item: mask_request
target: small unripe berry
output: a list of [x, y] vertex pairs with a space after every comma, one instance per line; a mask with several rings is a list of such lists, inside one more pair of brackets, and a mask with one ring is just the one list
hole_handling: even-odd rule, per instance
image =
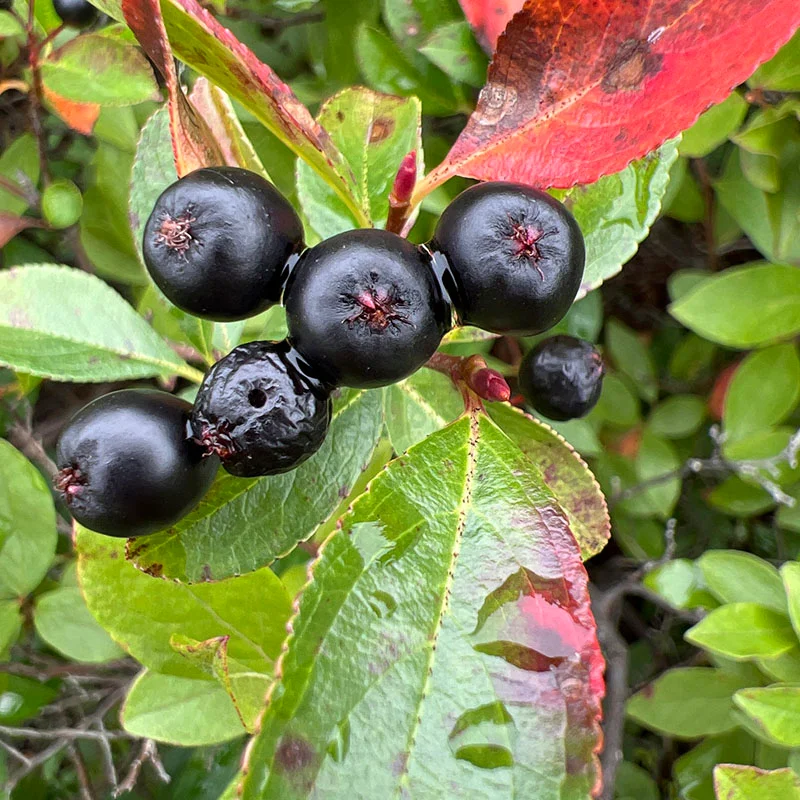
[[79, 523], [95, 531], [117, 537], [134, 537], [152, 533], [172, 526], [197, 504], [212, 483], [219, 463], [215, 457], [210, 457], [192, 441], [189, 425], [190, 403], [161, 391], [129, 389], [104, 395], [86, 406], [69, 421], [58, 441], [56, 486], [62, 493], [70, 512]]
[[331, 384], [370, 388], [383, 386], [403, 379], [421, 367], [437, 349], [444, 333], [449, 329], [452, 311], [442, 292], [427, 251], [417, 247], [398, 235], [383, 230], [359, 229], [336, 235], [305, 252], [291, 274], [284, 297], [290, 340], [319, 376]]
[[446, 256], [454, 279], [453, 300], [461, 322], [501, 334], [533, 335], [550, 329], [566, 314], [580, 288], [585, 262], [585, 249], [583, 237], [575, 219], [565, 206], [544, 192], [523, 185], [503, 182], [477, 184], [461, 193], [441, 215], [430, 247]]
[[319, 449], [326, 437], [331, 415], [331, 403], [328, 391], [311, 378], [298, 355], [284, 342], [251, 342], [235, 348], [209, 371], [198, 393], [192, 415], [192, 426], [196, 441], [209, 452], [218, 454], [226, 471], [241, 478], [282, 473], [297, 467]]
[[146, 225], [143, 238], [143, 256], [150, 275], [169, 300], [184, 311], [200, 317], [224, 321], [244, 319], [265, 310], [279, 301], [289, 264], [303, 247], [302, 223], [293, 208], [274, 186], [257, 174], [240, 168], [214, 167], [196, 170], [168, 187], [158, 199]]
[[566, 335], [559, 335], [542, 340], [523, 358], [519, 371], [519, 386], [524, 399], [538, 412], [551, 420], [562, 421], [585, 416], [595, 406], [601, 393], [604, 368], [602, 357], [591, 343]]

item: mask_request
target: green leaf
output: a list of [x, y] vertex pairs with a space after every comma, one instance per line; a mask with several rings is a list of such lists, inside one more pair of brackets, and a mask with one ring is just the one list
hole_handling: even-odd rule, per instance
[[781, 49], [771, 60], [760, 66], [748, 81], [748, 85], [775, 91], [800, 91], [800, 32], [797, 32]]
[[733, 150], [719, 179], [714, 186], [716, 196], [720, 204], [741, 227], [761, 253], [770, 261], [778, 263], [800, 263], [800, 220], [796, 212], [800, 202], [800, 183], [795, 179], [800, 166], [800, 142], [796, 133], [781, 152], [772, 181], [781, 187], [779, 191], [766, 192], [752, 184], [743, 171], [742, 152], [738, 147]]
[[541, 423], [517, 409], [505, 404], [495, 403], [489, 405], [487, 410], [490, 417], [533, 463], [540, 472], [546, 484], [568, 517], [570, 528], [581, 550], [582, 557], [586, 559], [600, 552], [607, 543], [610, 535], [610, 522], [605, 499], [596, 480], [585, 463], [560, 436]]
[[[324, 126], [350, 166], [355, 179], [354, 197], [363, 211], [364, 218], [378, 228], [385, 225], [389, 209], [389, 194], [402, 159], [411, 151], [416, 151], [419, 175], [423, 173], [421, 129], [421, 106], [416, 98], [405, 99], [377, 93], [362, 87], [354, 87], [343, 91], [331, 98], [322, 106], [318, 118], [319, 123]], [[298, 197], [307, 218], [321, 240], [337, 233], [359, 227], [359, 223], [329, 185], [305, 162], [297, 161], [297, 187]]]
[[418, 50], [453, 80], [462, 81], [477, 88], [481, 88], [486, 81], [488, 61], [485, 53], [478, 44], [470, 27], [465, 21], [455, 21], [436, 28]]
[[25, 37], [25, 30], [19, 19], [6, 10], [0, 11], [0, 39], [15, 37]]
[[658, 385], [655, 367], [651, 356], [647, 348], [633, 330], [615, 319], [609, 319], [606, 325], [606, 344], [607, 350], [620, 372], [628, 376], [636, 387], [641, 397], [651, 403], [657, 399], [658, 393]]
[[796, 562], [788, 562], [781, 567], [780, 573], [788, 601], [789, 615], [796, 633], [800, 638], [800, 563]]
[[738, 476], [731, 476], [723, 481], [719, 486], [715, 487], [707, 497], [709, 504], [713, 507], [725, 513], [738, 518], [748, 518], [760, 515], [769, 509], [775, 507], [775, 501], [767, 491], [761, 487], [745, 481]]
[[53, 560], [57, 541], [56, 516], [51, 494], [43, 476], [28, 460], [7, 441], [0, 439], [0, 598], [22, 597], [28, 594], [41, 582]]
[[775, 743], [787, 747], [800, 747], [800, 686], [776, 685], [769, 687], [745, 689], [736, 693], [734, 700], [737, 706], [742, 709], [755, 724], [758, 730]]
[[203, 671], [174, 650], [170, 643], [171, 636], [178, 634], [200, 641], [227, 635], [229, 655], [253, 671], [266, 671], [279, 653], [290, 608], [290, 600], [279, 578], [268, 569], [262, 569], [242, 577], [192, 586], [149, 576], [138, 570], [123, 557], [126, 543], [79, 528], [77, 542], [80, 585], [90, 611], [116, 642], [147, 667], [157, 672], [191, 678], [204, 677]]
[[41, 683], [35, 680], [15, 675], [0, 673], [0, 725], [14, 725], [36, 716], [40, 709], [52, 701], [58, 693], [55, 682]]
[[800, 646], [797, 646], [775, 658], [769, 659], [758, 659], [756, 663], [761, 671], [774, 680], [789, 682], [800, 682]]
[[202, 746], [230, 740], [245, 733], [230, 697], [218, 682], [185, 678], [145, 671], [136, 680], [130, 690], [121, 713], [121, 717], [124, 728], [133, 735], [182, 746]]
[[702, 572], [696, 563], [688, 559], [677, 558], [671, 560], [647, 573], [643, 580], [643, 584], [649, 589], [662, 597], [674, 607], [679, 609], [712, 608], [717, 605], [715, 598], [708, 592]]
[[728, 442], [740, 439], [749, 434], [767, 429], [781, 422], [791, 414], [800, 399], [800, 361], [795, 345], [785, 342], [748, 355], [736, 370], [725, 395], [723, 420]]
[[681, 479], [678, 474], [681, 464], [681, 460], [672, 444], [668, 441], [657, 436], [650, 429], [645, 429], [636, 458], [635, 465], [637, 479], [641, 483], [654, 482], [641, 492], [640, 499], [642, 508], [646, 509], [646, 515], [654, 515], [665, 519], [671, 516], [680, 495]]
[[[0, 176], [8, 179], [21, 188], [27, 185], [35, 188], [38, 183], [40, 171], [39, 153], [35, 137], [27, 133], [20, 136], [8, 145], [0, 157]], [[28, 208], [29, 204], [15, 193], [9, 192], [0, 187], [0, 212], [7, 212], [11, 214], [20, 215]]]
[[739, 690], [750, 685], [738, 676], [728, 674], [718, 669], [698, 667], [670, 669], [627, 701], [627, 715], [638, 723], [650, 729], [666, 735], [682, 739], [694, 739], [726, 732], [735, 728], [737, 723], [733, 715], [733, 694]]
[[132, 169], [129, 216], [130, 222], [138, 255], [142, 259], [142, 238], [147, 221], [160, 194], [169, 186], [178, 180], [172, 147], [168, 111], [165, 106], [157, 110], [145, 123], [141, 130]]
[[420, 49], [426, 38], [456, 20], [463, 20], [463, 13], [455, 0], [382, 0], [383, 19], [396, 42], [408, 52], [412, 53]]
[[[326, 542], [292, 624], [293, 634], [259, 732], [249, 753], [242, 798], [361, 797], [536, 797], [542, 800], [584, 800], [598, 778], [592, 752], [597, 745], [601, 659], [588, 609], [587, 579], [566, 520], [535, 468], [490, 420], [477, 412], [430, 436], [387, 467], [356, 502], [337, 533]], [[563, 696], [569, 680], [570, 700]]]
[[714, 783], [717, 800], [778, 800], [800, 800], [800, 776], [793, 770], [788, 768], [768, 771], [754, 767], [729, 764], [722, 764], [714, 767]]
[[648, 419], [648, 427], [655, 435], [669, 439], [681, 439], [691, 436], [699, 430], [706, 418], [706, 405], [702, 398], [692, 395], [673, 395], [660, 402], [652, 411]]
[[197, 508], [171, 530], [134, 541], [127, 555], [140, 570], [157, 572], [165, 577], [188, 582], [220, 579], [258, 569], [291, 550], [298, 542], [308, 538], [348, 494], [371, 457], [380, 436], [383, 422], [380, 391], [347, 390], [335, 401], [333, 422], [325, 442], [318, 452], [297, 469], [281, 475], [245, 480], [222, 473]]
[[11, 646], [15, 643], [21, 629], [22, 621], [22, 617], [19, 602], [16, 600], [0, 600], [0, 662], [6, 660]]
[[753, 602], [738, 602], [724, 605], [712, 611], [702, 620], [685, 634], [685, 638], [694, 645], [736, 660], [755, 658], [774, 658], [798, 645], [797, 640], [787, 616]]
[[456, 94], [453, 86], [445, 74], [423, 57], [415, 58], [413, 54], [406, 53], [382, 31], [364, 24], [358, 30], [355, 40], [356, 55], [359, 66], [367, 84], [378, 91], [391, 95], [416, 96], [421, 100], [426, 114], [444, 116], [459, 112], [467, 111], [466, 104]]
[[668, 187], [662, 201], [662, 213], [682, 222], [691, 223], [703, 222], [706, 215], [706, 201], [697, 179], [686, 158], [678, 158], [671, 167]]
[[661, 202], [669, 181], [669, 171], [677, 156], [677, 140], [671, 140], [643, 159], [635, 162], [616, 174], [609, 175], [590, 185], [552, 193], [567, 203], [583, 231], [586, 242], [586, 264], [580, 295], [584, 294], [599, 286], [606, 280], [619, 272], [622, 266], [634, 255], [660, 210]]
[[596, 406], [592, 413], [592, 419], [601, 420], [617, 427], [626, 428], [632, 427], [638, 423], [640, 418], [640, 403], [638, 398], [629, 387], [627, 382], [616, 375], [610, 373], [604, 379], [600, 397]]
[[41, 63], [42, 79], [47, 89], [71, 101], [104, 105], [132, 105], [146, 101], [159, 99], [158, 87], [151, 67], [147, 59], [138, 47], [131, 43], [101, 35], [88, 33], [74, 38], [47, 56]]
[[750, 553], [732, 550], [710, 550], [698, 559], [697, 564], [701, 570], [707, 587], [722, 603], [753, 602], [782, 614], [786, 614], [788, 610], [786, 594], [780, 574], [776, 568], [762, 559]]
[[739, 92], [734, 91], [722, 102], [714, 106], [700, 116], [693, 126], [683, 133], [679, 148], [680, 155], [692, 158], [701, 158], [707, 155], [721, 144], [727, 140], [728, 136], [738, 129], [746, 116], [749, 106]]
[[128, 203], [132, 158], [131, 154], [101, 143], [91, 163], [91, 181], [83, 196], [83, 210], [80, 221], [81, 243], [98, 274], [110, 280], [137, 286], [146, 285], [147, 275], [137, 256], [136, 249], [128, 216]]
[[80, 662], [100, 663], [124, 656], [124, 652], [98, 623], [91, 614], [78, 588], [74, 587], [63, 587], [37, 596], [34, 614], [34, 622], [37, 633], [47, 644], [69, 659]]
[[673, 317], [701, 336], [727, 346], [744, 349], [764, 346], [797, 334], [800, 330], [800, 270], [790, 266], [773, 264], [754, 264], [726, 270], [722, 273], [709, 278], [669, 307]]
[[615, 785], [615, 800], [660, 800], [661, 796], [656, 782], [647, 771], [637, 765], [627, 761], [623, 761], [618, 766]]
[[0, 363], [31, 374], [65, 381], [98, 382], [124, 380], [161, 375], [167, 376], [179, 375], [196, 381], [201, 375], [178, 357], [112, 288], [96, 277], [75, 269], [53, 265], [30, 265], [0, 273]]
[[179, 635], [172, 635], [170, 642], [172, 647], [221, 684], [232, 700], [237, 714], [244, 728], [250, 733], [254, 732], [258, 718], [264, 708], [264, 698], [273, 679], [271, 669], [256, 671], [247, 667], [228, 655], [228, 636], [222, 636], [201, 642]]
[[464, 406], [462, 397], [448, 376], [430, 369], [421, 369], [408, 379], [386, 387], [384, 391], [384, 410], [388, 435], [396, 452], [401, 453], [451, 422], [463, 412]]

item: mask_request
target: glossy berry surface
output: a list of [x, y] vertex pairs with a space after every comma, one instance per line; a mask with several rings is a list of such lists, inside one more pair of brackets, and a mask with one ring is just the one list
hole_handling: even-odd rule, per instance
[[217, 454], [228, 472], [241, 478], [281, 473], [295, 468], [317, 451], [324, 441], [330, 423], [331, 405], [329, 393], [305, 374], [296, 353], [284, 342], [252, 342], [235, 348], [209, 371], [198, 393], [192, 416], [192, 426], [196, 441], [209, 451]]
[[451, 308], [444, 298], [427, 252], [390, 232], [373, 229], [359, 229], [336, 235], [305, 252], [292, 272], [284, 297], [291, 341], [320, 377], [332, 384], [369, 388], [386, 385], [403, 379], [423, 365], [437, 349], [443, 335], [450, 326]]
[[430, 247], [447, 258], [455, 280], [453, 299], [461, 322], [501, 334], [533, 335], [550, 329], [566, 314], [580, 287], [585, 261], [585, 245], [579, 226], [565, 206], [545, 193], [523, 185], [503, 182], [490, 182], [476, 185], [461, 193], [441, 215]]
[[97, 9], [86, 0], [53, 0], [53, 6], [56, 13], [63, 22], [67, 25], [80, 28], [86, 27], [94, 22], [97, 18], [98, 14]]
[[604, 367], [600, 354], [590, 342], [565, 335], [559, 335], [542, 340], [522, 360], [519, 372], [519, 388], [527, 402], [538, 412], [551, 420], [562, 421], [585, 416], [596, 404], [601, 393]]
[[303, 246], [303, 227], [293, 208], [272, 184], [253, 172], [234, 167], [214, 167], [196, 170], [168, 187], [158, 199], [146, 225], [143, 237], [143, 256], [150, 275], [168, 298], [178, 307], [197, 316], [221, 321], [243, 319], [261, 312], [280, 300], [287, 264]]
[[192, 440], [189, 425], [190, 403], [158, 390], [132, 390], [115, 391], [90, 403], [73, 417], [62, 432], [57, 448], [58, 474], [55, 481], [75, 519], [92, 530], [115, 537], [131, 537], [149, 534], [172, 526], [196, 505], [212, 483], [219, 464], [216, 458], [207, 456]]

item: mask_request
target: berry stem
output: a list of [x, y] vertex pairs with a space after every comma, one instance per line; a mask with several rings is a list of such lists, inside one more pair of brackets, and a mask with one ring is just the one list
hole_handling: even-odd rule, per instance
[[475, 355], [465, 358], [436, 352], [425, 366], [449, 376], [462, 394], [466, 410], [483, 409], [482, 401], [503, 402], [510, 400], [511, 392], [506, 381], [500, 373], [488, 367], [483, 356]]
[[389, 212], [386, 225], [386, 230], [403, 235], [412, 210], [411, 199], [417, 178], [417, 151], [411, 151], [404, 158], [398, 170], [389, 198]]

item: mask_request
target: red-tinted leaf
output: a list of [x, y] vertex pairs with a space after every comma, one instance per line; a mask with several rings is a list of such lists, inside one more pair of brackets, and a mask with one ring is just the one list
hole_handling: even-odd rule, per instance
[[177, 175], [182, 176], [198, 168], [224, 164], [225, 160], [208, 126], [187, 100], [180, 87], [158, 0], [122, 0], [122, 9], [126, 21], [164, 79], [167, 88], [171, 130]]
[[0, 212], [0, 248], [4, 246], [19, 233], [31, 227], [47, 227], [42, 221], [26, 217], [20, 217], [10, 213], [4, 212]]
[[101, 106], [94, 103], [82, 103], [69, 100], [48, 89], [45, 84], [43, 91], [45, 99], [53, 111], [70, 127], [84, 135], [90, 136], [100, 113]]
[[225, 163], [230, 166], [244, 168], [269, 177], [240, 123], [229, 99], [225, 93], [206, 79], [201, 77], [195, 83], [189, 96], [192, 105], [205, 121], [222, 153]]
[[568, 187], [578, 183], [591, 183], [603, 175], [616, 172], [690, 125], [706, 107], [723, 99], [735, 85], [747, 78], [759, 63], [770, 57], [800, 24], [800, 4], [795, 0], [607, 0], [601, 3], [582, 0], [528, 0], [498, 41], [497, 51], [475, 112], [444, 162], [421, 183], [415, 195], [418, 200], [454, 173], [484, 180], [509, 179], [547, 187]]
[[291, 624], [292, 634], [256, 738], [248, 752], [241, 800], [299, 800], [312, 797], [337, 799], [356, 796], [380, 798], [551, 798], [584, 800], [598, 790], [597, 752], [603, 663], [589, 606], [588, 579], [566, 516], [535, 466], [493, 422], [477, 410], [411, 448], [376, 476], [322, 548]]
[[460, 4], [480, 43], [487, 51], [491, 53], [497, 40], [514, 14], [518, 12], [523, 6], [525, 0], [460, 0]]

